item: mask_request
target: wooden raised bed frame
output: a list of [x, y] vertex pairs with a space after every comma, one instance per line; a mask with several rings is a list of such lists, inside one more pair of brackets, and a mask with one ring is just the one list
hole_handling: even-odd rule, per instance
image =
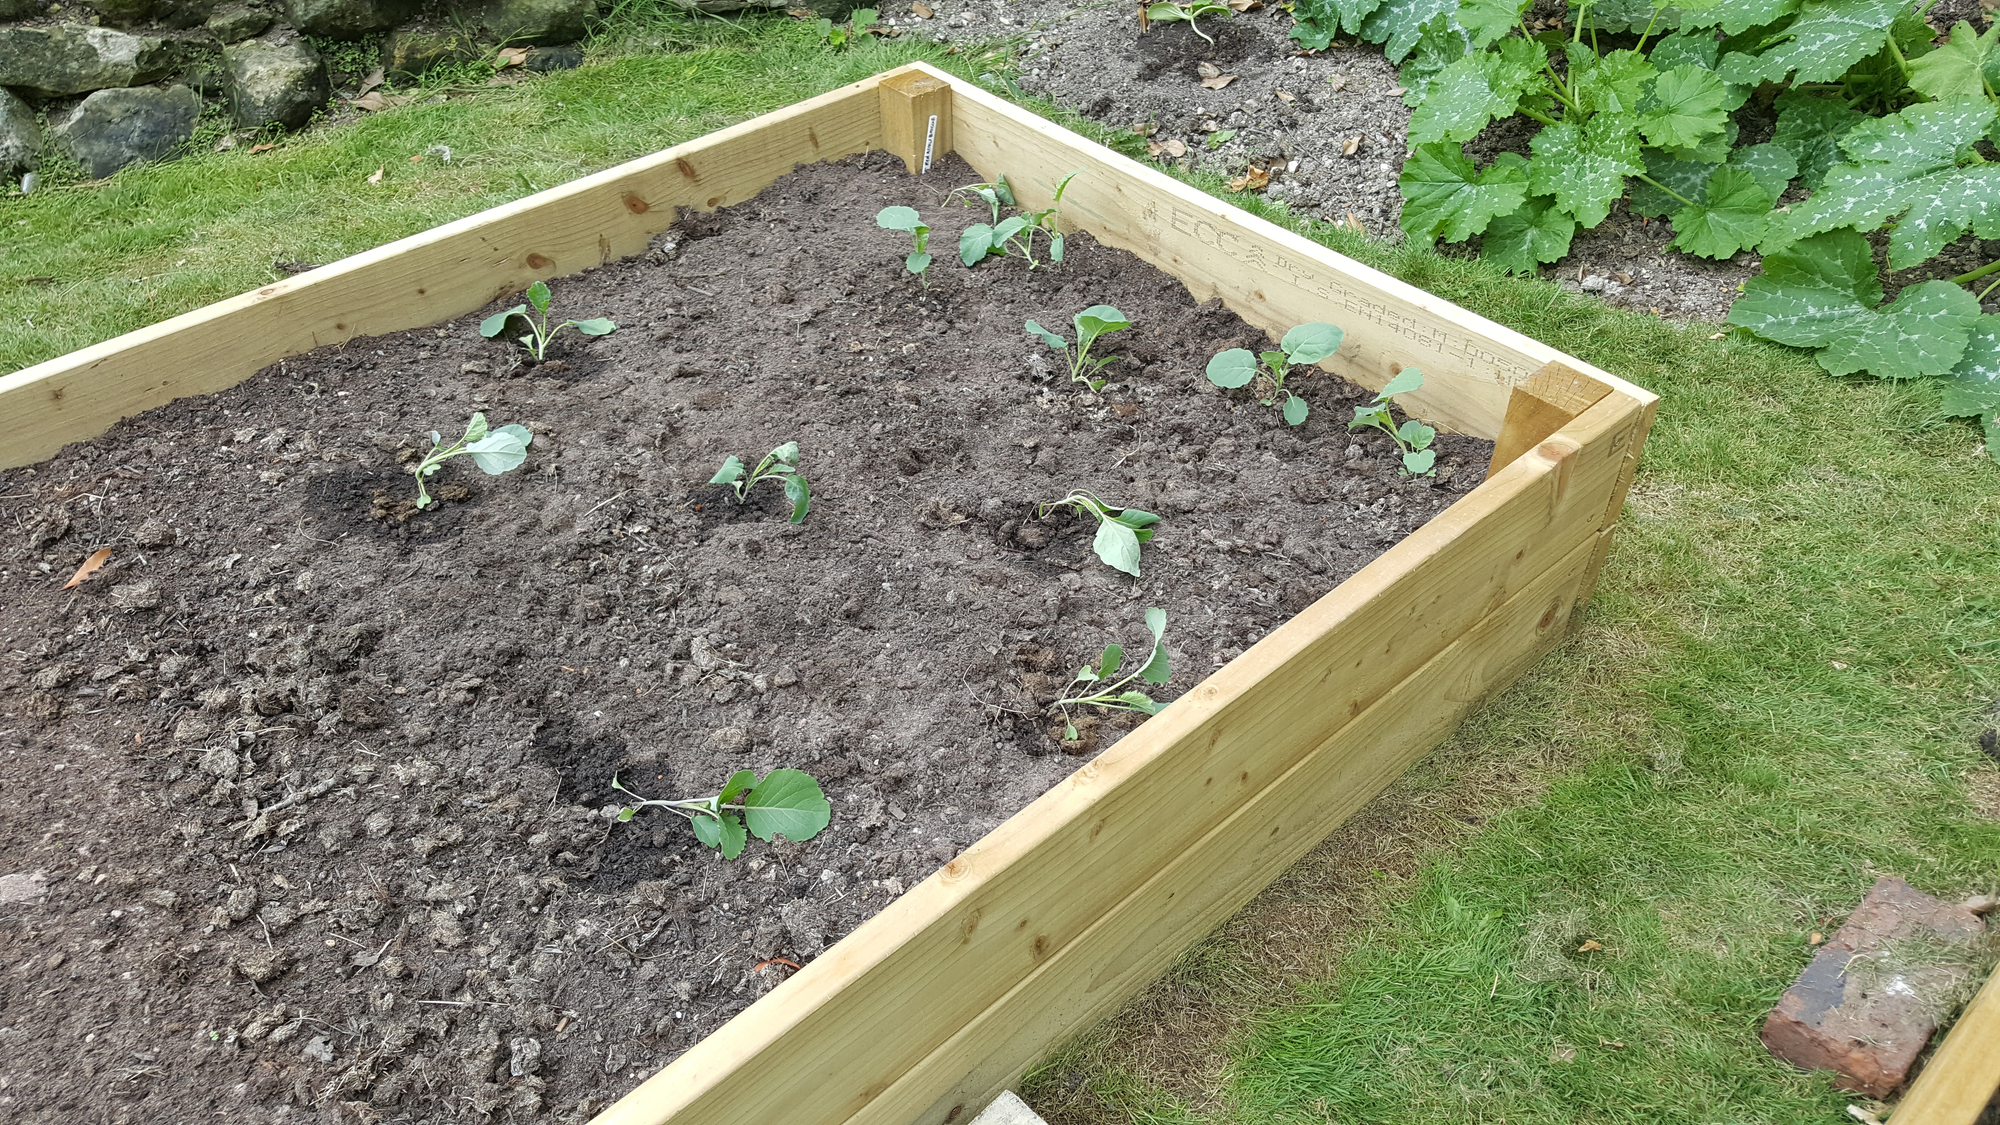
[[1482, 485], [975, 844], [601, 1115], [600, 1125], [937, 1125], [966, 1121], [1050, 1047], [1110, 1013], [1421, 757], [1480, 701], [1509, 683], [1560, 639], [1602, 564], [1657, 402], [1653, 394], [1238, 210], [920, 63], [0, 378], [0, 466], [27, 464], [169, 399], [227, 388], [287, 354], [458, 317], [540, 279], [568, 275], [639, 251], [684, 208], [703, 210], [747, 200], [797, 164], [886, 148], [916, 169], [952, 150], [988, 178], [1005, 173], [1025, 205], [1044, 205], [1059, 177], [1081, 168], [1063, 200], [1063, 224], [1134, 253], [1275, 335], [1302, 321], [1328, 320], [1346, 329], [1346, 344], [1327, 367], [1372, 388], [1414, 364], [1427, 383], [1398, 403], [1435, 424], [1498, 441], [1492, 473]]

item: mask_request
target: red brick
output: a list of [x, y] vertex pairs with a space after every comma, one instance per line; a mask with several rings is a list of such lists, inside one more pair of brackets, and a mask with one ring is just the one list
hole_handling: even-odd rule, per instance
[[[1901, 1085], [1935, 1028], [1936, 998], [1956, 988], [1968, 970], [1958, 964], [1888, 964], [1885, 955], [1909, 956], [1911, 943], [1924, 939], [1951, 944], [1969, 944], [1983, 937], [1983, 922], [1965, 908], [1924, 895], [1899, 879], [1884, 877], [1875, 884], [1839, 931], [1822, 947], [1768, 1016], [1760, 1037], [1772, 1054], [1802, 1068], [1835, 1070], [1844, 1089], [1883, 1098]], [[1871, 972], [1870, 961], [1883, 967]]]

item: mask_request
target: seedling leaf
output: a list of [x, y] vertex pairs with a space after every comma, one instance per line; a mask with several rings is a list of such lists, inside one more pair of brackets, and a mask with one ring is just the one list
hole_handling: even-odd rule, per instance
[[1292, 363], [1315, 364], [1336, 354], [1344, 338], [1343, 330], [1334, 325], [1322, 322], [1311, 322], [1296, 326], [1286, 333], [1281, 343], [1285, 356]]
[[754, 770], [745, 769], [736, 771], [729, 776], [717, 798], [718, 805], [735, 803], [738, 795], [756, 783], [756, 774]]
[[1288, 397], [1282, 409], [1282, 415], [1287, 424], [1294, 426], [1302, 424], [1308, 416], [1309, 408], [1305, 400], [1294, 395]]
[[1123, 651], [1122, 646], [1115, 643], [1106, 646], [1101, 655], [1096, 675], [1107, 679], [1115, 676], [1122, 663]]
[[1235, 348], [1219, 353], [1208, 362], [1205, 375], [1216, 386], [1228, 389], [1240, 388], [1253, 380], [1257, 372], [1257, 358], [1246, 349]]
[[481, 322], [479, 330], [483, 337], [491, 338], [500, 334], [505, 328], [506, 322], [513, 316], [525, 314], [528, 306], [523, 304], [514, 306], [486, 318]]
[[1405, 368], [1394, 377], [1385, 385], [1380, 393], [1381, 398], [1389, 398], [1419, 389], [1423, 382], [1423, 376], [1420, 370], [1415, 368]]
[[1133, 528], [1112, 519], [1104, 519], [1100, 521], [1093, 545], [1095, 552], [1102, 561], [1117, 570], [1136, 576], [1140, 574], [1141, 544]]
[[810, 839], [830, 823], [830, 804], [817, 781], [809, 775], [796, 769], [780, 768], [772, 771], [752, 789], [743, 804], [749, 832], [766, 841], [781, 834], [791, 841], [798, 842]]
[[[483, 412], [475, 412], [470, 420], [463, 439], [467, 443], [475, 442], [485, 437], [489, 430], [489, 424]], [[434, 437], [434, 443], [438, 440]]]
[[1049, 331], [1034, 320], [1030, 319], [1025, 322], [1025, 331], [1030, 334], [1039, 336], [1046, 345], [1055, 350], [1066, 350], [1067, 342], [1064, 338]]
[[882, 209], [875, 217], [879, 227], [912, 233], [924, 225], [919, 214], [915, 209], [905, 206], [890, 206]]
[[1153, 607], [1147, 609], [1144, 615], [1144, 621], [1156, 644], [1162, 639], [1166, 625], [1166, 614], [1163, 608]]
[[793, 471], [785, 477], [783, 487], [786, 495], [793, 505], [791, 521], [794, 525], [803, 523], [808, 513], [810, 505], [810, 489], [805, 477]]
[[609, 318], [593, 318], [585, 320], [570, 322], [583, 334], [589, 336], [601, 336], [611, 334], [615, 329], [615, 325]]
[[1116, 697], [1133, 708], [1150, 716], [1156, 714], [1162, 709], [1162, 705], [1153, 700], [1143, 693], [1135, 690], [1127, 690]]
[[727, 456], [721, 467], [708, 483], [713, 484], [733, 484], [742, 476], [745, 467], [742, 461], [734, 454]]
[[550, 305], [551, 299], [551, 294], [547, 285], [541, 281], [536, 281], [529, 286], [526, 292], [527, 300], [535, 309], [539, 313], [546, 313]]
[[511, 427], [487, 434], [483, 439], [466, 444], [465, 451], [482, 471], [489, 475], [498, 475], [518, 467], [526, 459], [527, 443]]
[[990, 253], [995, 242], [993, 228], [985, 224], [974, 224], [962, 232], [959, 243], [959, 252], [962, 263], [967, 266], [975, 265]]

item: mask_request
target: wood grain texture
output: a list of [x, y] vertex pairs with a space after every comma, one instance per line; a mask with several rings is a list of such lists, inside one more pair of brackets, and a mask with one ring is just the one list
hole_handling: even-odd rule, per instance
[[877, 148], [882, 129], [875, 77], [710, 135], [334, 263], [0, 378], [0, 468], [34, 463], [73, 441], [94, 437], [118, 420], [183, 396], [224, 390], [283, 357], [349, 339], [428, 325], [470, 312], [533, 281], [572, 274], [643, 250], [650, 236], [672, 224], [678, 207], [708, 210], [747, 199], [798, 164]]
[[882, 115], [883, 149], [904, 159], [908, 172], [915, 174], [926, 172], [925, 159], [927, 148], [934, 161], [952, 150], [952, 83], [920, 70], [905, 70], [884, 76], [878, 88]]
[[1641, 404], [1632, 434], [1623, 451], [1623, 465], [1610, 493], [1600, 531], [1597, 550], [1585, 576], [1578, 602], [1579, 608], [1588, 601], [1614, 542], [1616, 527], [1621, 517], [1629, 490], [1634, 480], [1645, 441], [1657, 416], [1658, 400], [1655, 396]]
[[1417, 366], [1427, 377], [1424, 388], [1396, 399], [1407, 411], [1446, 428], [1490, 439], [1500, 434], [1512, 387], [1525, 382], [1554, 360], [1643, 402], [1650, 392], [1220, 201], [1038, 117], [1024, 114], [971, 83], [953, 83], [957, 151], [986, 178], [1005, 173], [1024, 205], [1047, 207], [1056, 181], [1072, 170], [1083, 169], [1063, 196], [1064, 225], [1087, 229], [1101, 241], [1126, 249], [1180, 279], [1199, 300], [1215, 297], [1275, 339], [1295, 324], [1327, 319], [1347, 332], [1341, 352], [1323, 366], [1377, 390], [1404, 367]]
[[1540, 369], [1526, 382], [1512, 388], [1504, 418], [1489, 465], [1489, 475], [1544, 440], [1611, 391], [1610, 386], [1560, 362], [1551, 362]]
[[1492, 692], [1508, 684], [1563, 637], [1595, 542], [1585, 542], [1311, 752], [1289, 771], [1159, 871], [1154, 877], [851, 1119], [850, 1125], [939, 1125], [960, 1121], [1009, 1087], [1049, 1048], [1107, 1016], [1397, 778]]
[[[822, 1125], [849, 1121], [1256, 795], [1576, 549], [1594, 543], [1641, 411], [1639, 402], [1615, 392], [1556, 436], [1538, 446], [1006, 822], [606, 1112], [599, 1125], [783, 1122]], [[898, 1095], [918, 1105], [960, 1077], [938, 1073]]]
[[1949, 1032], [1891, 1115], [1892, 1125], [1973, 1125], [2000, 1088], [2000, 971], [1995, 971]]

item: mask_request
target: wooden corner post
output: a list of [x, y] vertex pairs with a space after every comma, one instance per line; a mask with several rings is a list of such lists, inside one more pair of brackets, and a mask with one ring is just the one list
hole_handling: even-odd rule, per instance
[[917, 70], [908, 70], [888, 76], [879, 84], [884, 149], [902, 158], [911, 174], [928, 174], [936, 160], [952, 150], [952, 87], [948, 81]]

